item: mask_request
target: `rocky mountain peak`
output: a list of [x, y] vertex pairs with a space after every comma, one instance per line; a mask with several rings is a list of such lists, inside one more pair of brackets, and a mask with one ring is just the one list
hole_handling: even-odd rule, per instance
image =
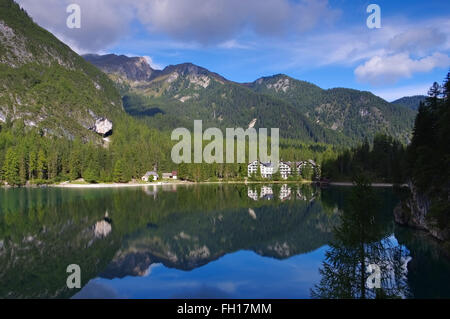
[[160, 72], [153, 69], [149, 64], [146, 58], [142, 57], [130, 57], [123, 55], [117, 55], [113, 54], [103, 55], [90, 54], [82, 56], [85, 58], [84, 59], [96, 66], [106, 73], [111, 73], [120, 75], [132, 81], [148, 81], [156, 74]]

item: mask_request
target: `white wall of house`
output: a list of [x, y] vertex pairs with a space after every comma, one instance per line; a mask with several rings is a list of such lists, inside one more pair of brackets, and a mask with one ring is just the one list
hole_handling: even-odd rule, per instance
[[264, 178], [271, 178], [273, 174], [273, 165], [271, 164], [261, 164], [260, 167], [261, 172], [261, 176]]
[[283, 179], [287, 179], [291, 174], [291, 168], [289, 163], [281, 162], [279, 166], [279, 168], [280, 174]]
[[255, 161], [251, 163], [248, 166], [248, 177], [250, 177], [255, 174], [257, 174], [258, 166], [258, 161]]
[[[258, 167], [260, 170], [262, 178], [271, 178], [274, 173], [274, 167], [272, 163], [260, 163], [257, 161], [248, 164], [248, 177], [250, 177], [258, 172]], [[311, 165], [314, 170], [316, 177], [320, 174], [320, 170], [318, 165], [311, 160], [305, 161], [295, 163], [295, 168], [300, 176], [303, 168], [307, 165]], [[288, 177], [292, 175], [291, 163], [287, 162], [280, 162], [279, 166], [279, 170], [280, 174], [283, 179], [288, 179]]]

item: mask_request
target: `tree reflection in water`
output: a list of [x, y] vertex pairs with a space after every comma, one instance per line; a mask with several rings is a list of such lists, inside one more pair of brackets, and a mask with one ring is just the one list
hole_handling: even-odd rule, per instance
[[[340, 216], [341, 221], [334, 231], [334, 237], [321, 268], [319, 270], [322, 281], [311, 290], [311, 298], [333, 299], [340, 298], [350, 299], [357, 298], [365, 299], [370, 298], [404, 298], [409, 296], [406, 274], [407, 274], [408, 253], [404, 247], [397, 245], [386, 231], [382, 216], [379, 212], [380, 202], [375, 195], [368, 179], [359, 176], [355, 181], [356, 185], [352, 191]], [[367, 270], [370, 264], [377, 264], [381, 271], [381, 288], [370, 289], [367, 284], [369, 277], [372, 273]]]

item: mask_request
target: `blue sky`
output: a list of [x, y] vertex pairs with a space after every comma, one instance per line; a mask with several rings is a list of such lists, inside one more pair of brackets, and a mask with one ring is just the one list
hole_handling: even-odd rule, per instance
[[[134, 56], [146, 56], [155, 68], [186, 62], [191, 62], [207, 68], [237, 82], [250, 82], [262, 76], [283, 73], [295, 78], [312, 82], [324, 88], [345, 87], [371, 91], [389, 100], [407, 95], [424, 94], [434, 81], [442, 81], [450, 66], [450, 0], [407, 1], [309, 0], [90, 0], [17, 0], [36, 21], [55, 34], [79, 53], [113, 53]], [[76, 2], [81, 7], [81, 29], [69, 29], [66, 25], [66, 5]], [[370, 3], [378, 4], [381, 9], [381, 29], [369, 29], [365, 23], [369, 15], [366, 10]]]

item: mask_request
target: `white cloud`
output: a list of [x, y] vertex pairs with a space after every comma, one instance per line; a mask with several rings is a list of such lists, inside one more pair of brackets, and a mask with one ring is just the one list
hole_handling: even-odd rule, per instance
[[299, 32], [310, 30], [315, 27], [323, 20], [333, 20], [339, 12], [329, 8], [327, 0], [300, 0], [294, 3], [288, 0], [188, 0], [144, 0], [136, 3], [139, 20], [147, 26], [151, 32], [162, 32], [176, 39], [198, 42], [204, 44], [216, 44], [229, 40], [244, 30], [251, 30], [262, 36], [283, 34], [288, 31]]
[[[79, 53], [104, 52], [121, 40], [130, 38], [134, 46], [128, 50], [150, 51], [154, 56], [156, 51], [178, 55], [177, 50], [205, 50], [205, 45], [223, 49], [236, 50], [251, 49], [258, 53], [251, 57], [272, 70], [279, 72], [328, 66], [339, 66], [352, 67], [358, 80], [376, 84], [387, 81], [391, 83], [419, 72], [427, 72], [436, 67], [447, 67], [450, 50], [450, 21], [447, 17], [408, 22], [404, 19], [383, 17], [383, 27], [378, 30], [369, 30], [363, 23], [339, 29], [333, 28], [323, 28], [328, 21], [335, 21], [340, 11], [330, 7], [328, 0], [118, 0], [76, 0], [82, 11], [82, 28], [78, 30], [66, 28], [66, 6], [74, 0], [17, 0], [37, 22], [55, 34]], [[134, 36], [131, 23], [139, 21], [150, 33], [148, 37]]]
[[30, 14], [34, 21], [54, 34], [63, 41], [75, 49], [80, 53], [92, 52], [96, 52], [107, 49], [107, 47], [115, 43], [121, 38], [127, 35], [129, 31], [129, 25], [133, 18], [133, 8], [126, 4], [126, 1], [116, 0], [79, 0], [75, 1], [81, 8], [81, 29], [69, 29], [66, 24], [66, 20], [69, 15], [66, 11], [67, 6], [74, 2], [73, 0], [17, 0], [18, 3]]
[[229, 40], [219, 44], [218, 46], [219, 48], [228, 49], [250, 49], [251, 47], [250, 45], [244, 44], [241, 43], [233, 39], [234, 40]]
[[427, 72], [439, 67], [444, 68], [450, 66], [450, 58], [448, 55], [440, 53], [435, 53], [432, 55], [418, 59], [413, 59], [406, 53], [399, 53], [399, 54], [380, 56], [375, 56], [355, 69], [355, 74], [358, 80], [362, 82], [368, 82], [372, 84], [378, 84], [395, 83], [401, 78], [410, 78], [414, 73]]
[[447, 39], [447, 35], [443, 32], [434, 27], [426, 27], [424, 28], [419, 28], [411, 29], [396, 35], [389, 41], [389, 49], [395, 52], [406, 51], [411, 53], [426, 54], [430, 49], [432, 50], [438, 48], [446, 44]]
[[[141, 57], [145, 59], [152, 69], [156, 70], [160, 70], [164, 69], [164, 66], [160, 64], [154, 62], [153, 58], [147, 55], [145, 55], [143, 56], [131, 53], [127, 53], [123, 55], [131, 58], [136, 57]], [[102, 53], [105, 54], [115, 54], [112, 52], [110, 53]]]
[[161, 70], [165, 67], [161, 65], [154, 62], [153, 59], [149, 56], [144, 56], [144, 57], [147, 61], [148, 64], [155, 70]]
[[96, 52], [106, 49], [129, 34], [131, 22], [137, 19], [151, 32], [167, 34], [173, 39], [189, 42], [199, 43], [205, 45], [225, 43], [241, 33], [250, 30], [256, 34], [266, 36], [283, 34], [287, 32], [294, 32], [299, 33], [313, 29], [323, 21], [332, 21], [339, 12], [328, 7], [328, 0], [299, 0], [295, 2], [288, 0], [188, 0], [76, 0], [81, 8], [81, 29], [69, 29], [66, 25], [67, 14], [65, 9], [74, 0], [17, 0], [20, 5], [42, 26], [81, 51], [89, 51]]

